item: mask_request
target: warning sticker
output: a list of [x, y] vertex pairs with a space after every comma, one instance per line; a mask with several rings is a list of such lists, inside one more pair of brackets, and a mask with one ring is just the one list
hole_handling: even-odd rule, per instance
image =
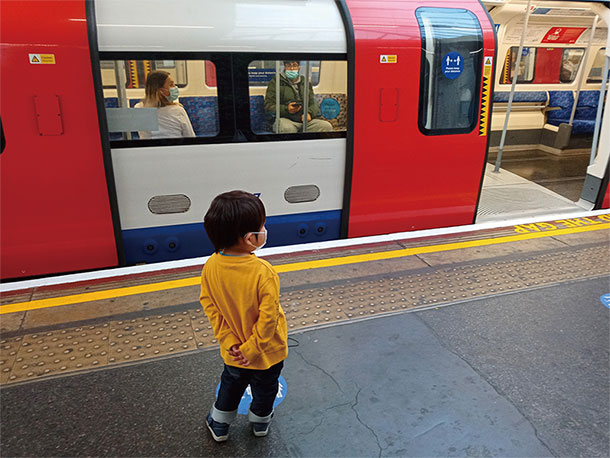
[[55, 58], [55, 54], [29, 54], [29, 60], [30, 64], [56, 64]]
[[390, 63], [394, 64], [397, 63], [397, 55], [380, 55], [380, 63]]
[[481, 107], [479, 131], [479, 136], [485, 136], [487, 135], [489, 119], [490, 95], [491, 84], [493, 65], [493, 56], [486, 56], [484, 59], [483, 81]]
[[490, 78], [492, 75], [492, 71], [493, 57], [489, 56], [484, 58], [484, 76]]

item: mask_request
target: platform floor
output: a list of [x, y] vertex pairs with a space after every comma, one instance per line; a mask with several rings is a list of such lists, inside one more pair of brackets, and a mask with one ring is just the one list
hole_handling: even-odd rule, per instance
[[[213, 401], [222, 365], [216, 344], [197, 305], [198, 286], [169, 287], [160, 291], [120, 296], [124, 288], [164, 281], [172, 282], [193, 279], [199, 268], [3, 294], [0, 310], [79, 296], [81, 303], [1, 314], [0, 455], [5, 456], [561, 456], [610, 456], [610, 313], [599, 297], [610, 292], [609, 229], [602, 218], [566, 220], [451, 236], [419, 239], [268, 258], [281, 273], [281, 300], [290, 325], [291, 349], [283, 374], [288, 385], [284, 402], [278, 406], [269, 438], [252, 437], [243, 416], [237, 420], [226, 445], [212, 442], [202, 420]], [[110, 292], [115, 295], [104, 299], [86, 295]], [[314, 269], [312, 262], [328, 263]]]

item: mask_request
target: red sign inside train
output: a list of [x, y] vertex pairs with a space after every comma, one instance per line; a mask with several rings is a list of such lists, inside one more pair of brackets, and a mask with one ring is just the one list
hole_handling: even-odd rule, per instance
[[585, 27], [553, 27], [547, 32], [542, 41], [542, 43], [555, 43], [568, 44], [575, 43], [581, 35], [587, 28]]

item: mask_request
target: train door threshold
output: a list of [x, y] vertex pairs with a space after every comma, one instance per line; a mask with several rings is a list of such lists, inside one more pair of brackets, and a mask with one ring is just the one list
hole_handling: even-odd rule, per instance
[[477, 215], [476, 223], [507, 220], [522, 217], [561, 213], [582, 212], [583, 208], [576, 203], [549, 190], [542, 186], [521, 177], [504, 169], [500, 169], [499, 173], [495, 173], [493, 164], [487, 164]]

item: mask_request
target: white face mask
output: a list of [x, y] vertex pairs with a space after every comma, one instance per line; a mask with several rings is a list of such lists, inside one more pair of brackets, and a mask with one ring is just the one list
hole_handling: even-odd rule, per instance
[[252, 251], [255, 251], [264, 247], [267, 241], [267, 231], [265, 228], [265, 231], [261, 232], [251, 232], [248, 234], [256, 234], [254, 235], [261, 234], [265, 234], [264, 241], [261, 245], [257, 246], [253, 244], [248, 240], [246, 240], [247, 243], [253, 247], [254, 247], [254, 250]]

